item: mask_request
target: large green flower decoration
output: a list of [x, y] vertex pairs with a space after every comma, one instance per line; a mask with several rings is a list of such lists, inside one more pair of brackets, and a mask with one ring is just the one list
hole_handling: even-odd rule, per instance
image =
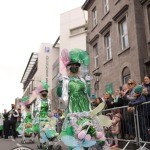
[[70, 61], [73, 63], [80, 63], [85, 65], [89, 65], [90, 59], [88, 53], [87, 55], [87, 51], [81, 50], [83, 49], [75, 48], [73, 49], [69, 52]]

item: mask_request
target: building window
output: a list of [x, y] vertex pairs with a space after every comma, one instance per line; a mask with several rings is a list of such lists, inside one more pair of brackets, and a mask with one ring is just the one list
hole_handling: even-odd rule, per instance
[[107, 14], [109, 10], [109, 0], [104, 0], [104, 14]]
[[122, 72], [122, 78], [123, 84], [126, 84], [131, 77], [129, 68], [127, 67], [125, 67]]
[[95, 68], [97, 68], [99, 64], [99, 62], [98, 57], [99, 59], [98, 51], [98, 47], [96, 43], [93, 47], [94, 53], [94, 60]]
[[126, 75], [128, 76], [124, 76], [123, 79], [123, 84], [126, 84], [131, 77], [129, 76], [131, 75]]
[[109, 31], [105, 36], [104, 39], [106, 52], [106, 59], [109, 60], [112, 58], [111, 44], [111, 40], [110, 33]]
[[120, 34], [121, 42], [122, 50], [127, 49], [129, 47], [128, 36], [127, 26], [127, 22], [126, 17], [122, 20], [121, 21], [120, 23], [119, 21], [119, 26]]
[[97, 24], [97, 14], [96, 7], [92, 10], [93, 22], [93, 26], [94, 28]]
[[45, 53], [49, 53], [50, 52], [50, 48], [49, 47], [45, 47]]

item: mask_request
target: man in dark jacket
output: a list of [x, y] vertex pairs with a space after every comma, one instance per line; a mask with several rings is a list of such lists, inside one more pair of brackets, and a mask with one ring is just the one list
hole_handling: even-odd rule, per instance
[[145, 109], [146, 105], [140, 105], [145, 102], [146, 102], [146, 97], [142, 94], [143, 90], [143, 86], [139, 85], [137, 85], [134, 90], [134, 94], [135, 100], [134, 100], [128, 103], [130, 104], [127, 104], [131, 107], [133, 106], [137, 106], [138, 115], [137, 122], [140, 128], [139, 127], [140, 132], [140, 136], [143, 141], [148, 141], [149, 137], [147, 130], [147, 125], [146, 121], [147, 119], [146, 114], [146, 110], [145, 112], [146, 108]]
[[13, 104], [11, 104], [11, 108], [13, 108], [7, 113], [8, 119], [6, 127], [6, 130], [5, 139], [9, 139], [8, 138], [10, 127], [12, 127], [12, 132], [14, 140], [17, 136], [16, 127], [17, 119], [19, 115], [17, 110], [15, 109], [15, 105]]

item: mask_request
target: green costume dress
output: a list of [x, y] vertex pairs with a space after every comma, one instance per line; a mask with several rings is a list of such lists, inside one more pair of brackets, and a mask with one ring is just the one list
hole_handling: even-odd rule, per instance
[[72, 77], [70, 77], [69, 88], [69, 105], [68, 112], [70, 113], [81, 112], [85, 111], [89, 111], [89, 101], [85, 92], [86, 92], [85, 85], [80, 79], [74, 76]]
[[[24, 114], [23, 121], [18, 127], [16, 130], [17, 131], [18, 131], [20, 135], [23, 135], [24, 134], [23, 129], [29, 136], [31, 132], [32, 133], [33, 132], [32, 127], [32, 116], [30, 111], [26, 111]], [[28, 126], [27, 128], [27, 124], [31, 124]]]
[[55, 136], [57, 136], [57, 135], [56, 131], [52, 128], [51, 123], [54, 122], [53, 120], [49, 118], [48, 114], [49, 108], [49, 104], [48, 99], [40, 99], [38, 100], [39, 102], [39, 106], [36, 108], [38, 108], [37, 113], [38, 111], [38, 116], [39, 117], [35, 118], [36, 125], [34, 126], [35, 128], [34, 132], [35, 131], [37, 131], [39, 133], [40, 137], [40, 143], [44, 143], [45, 144], [47, 140], [47, 139], [51, 138]]
[[[79, 112], [90, 111], [90, 107], [89, 100], [87, 96], [86, 90], [87, 90], [84, 82], [79, 78], [75, 76], [73, 76], [69, 78], [68, 91], [69, 98], [68, 103], [68, 107], [66, 109], [66, 113], [65, 111], [66, 116], [67, 116], [68, 113], [75, 113]], [[60, 135], [60, 139], [62, 136], [69, 135], [74, 136], [74, 133], [73, 128], [71, 124], [69, 117], [65, 117], [64, 123], [63, 124], [62, 131]], [[70, 147], [69, 149], [71, 150], [72, 148]]]
[[24, 120], [24, 123], [32, 123], [32, 119], [31, 114], [32, 113], [28, 112], [27, 111], [26, 116]]
[[47, 100], [42, 100], [41, 103], [40, 118], [40, 121], [43, 121], [43, 118], [47, 118], [48, 116], [48, 100], [46, 99]]
[[[40, 99], [41, 103], [40, 104], [40, 112], [39, 110], [35, 110], [35, 114], [36, 112], [33, 125], [33, 131], [36, 133], [40, 133], [40, 123], [43, 122], [47, 122], [48, 114], [49, 105], [48, 107], [48, 101], [49, 100], [45, 99], [46, 100]], [[36, 114], [39, 113], [39, 115]]]
[[[25, 132], [26, 136], [31, 136], [33, 131], [32, 128], [32, 117], [30, 112], [28, 111], [27, 110], [26, 116], [24, 120], [25, 126]], [[27, 126], [27, 127], [26, 128], [26, 126]]]

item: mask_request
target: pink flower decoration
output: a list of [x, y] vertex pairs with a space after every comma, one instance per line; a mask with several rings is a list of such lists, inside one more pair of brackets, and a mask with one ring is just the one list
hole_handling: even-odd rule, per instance
[[88, 133], [85, 137], [85, 141], [90, 141], [91, 139], [91, 135], [89, 134]]
[[61, 52], [61, 56], [60, 59], [63, 63], [64, 65], [64, 67], [60, 69], [63, 70], [67, 65], [70, 61], [69, 57], [69, 53], [67, 49], [63, 49]]

